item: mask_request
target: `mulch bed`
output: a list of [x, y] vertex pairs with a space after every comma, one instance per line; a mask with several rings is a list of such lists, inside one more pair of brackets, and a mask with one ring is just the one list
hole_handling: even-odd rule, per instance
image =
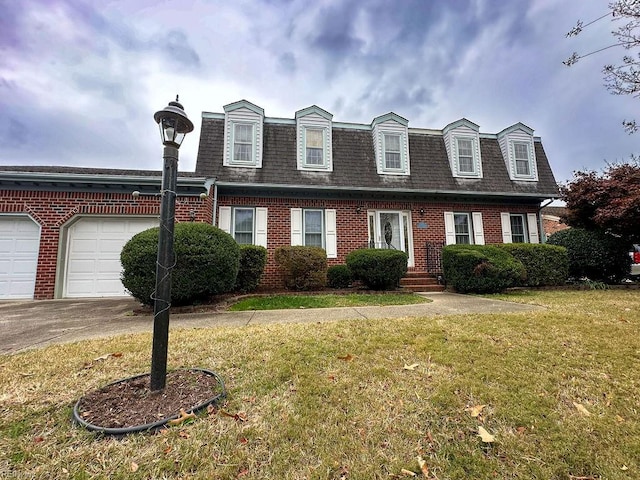
[[102, 428], [130, 428], [150, 424], [179, 415], [180, 409], [190, 411], [222, 393], [222, 387], [216, 377], [199, 370], [176, 370], [167, 374], [165, 389], [155, 392], [150, 391], [150, 374], [124, 380], [89, 393], [80, 399], [77, 410], [81, 419], [94, 426]]

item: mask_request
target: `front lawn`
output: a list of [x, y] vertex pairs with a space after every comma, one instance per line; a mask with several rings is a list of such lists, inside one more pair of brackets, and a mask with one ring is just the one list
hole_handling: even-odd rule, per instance
[[311, 308], [349, 307], [395, 305], [401, 305], [431, 302], [428, 298], [415, 294], [378, 293], [380, 294], [347, 294], [343, 295], [331, 294], [297, 295], [280, 295], [258, 296], [243, 299], [230, 306], [229, 310], [236, 311]]
[[[640, 295], [634, 291], [604, 291], [519, 292], [503, 298], [548, 306], [544, 311], [515, 314], [445, 316], [391, 320], [358, 320], [311, 324], [274, 324], [236, 328], [186, 329], [172, 331], [169, 346], [169, 367], [197, 366], [214, 369], [226, 380], [230, 395], [221, 409], [200, 415], [196, 422], [153, 435], [137, 434], [120, 439], [98, 437], [70, 423], [72, 404], [84, 393], [119, 378], [149, 370], [151, 335], [143, 334], [57, 346], [11, 356], [0, 356], [0, 478], [218, 479], [372, 479], [411, 478], [409, 471], [430, 479], [640, 479]], [[422, 474], [417, 458], [425, 462]]]

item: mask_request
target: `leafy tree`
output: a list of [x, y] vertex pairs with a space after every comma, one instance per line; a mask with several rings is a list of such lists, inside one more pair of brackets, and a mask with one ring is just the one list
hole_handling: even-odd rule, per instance
[[640, 161], [638, 157], [632, 156], [628, 163], [610, 164], [602, 173], [590, 172], [574, 172], [574, 179], [567, 184], [561, 187], [561, 197], [566, 203], [567, 213], [563, 220], [570, 226], [584, 228], [588, 230], [599, 230], [622, 238], [625, 243], [640, 243]]
[[[618, 0], [608, 4], [610, 12], [586, 24], [580, 21], [567, 33], [567, 37], [577, 36], [585, 28], [599, 21], [611, 16], [614, 21], [621, 21], [625, 23], [612, 32], [616, 43], [582, 55], [575, 52], [563, 63], [568, 66], [575, 64], [580, 59], [613, 47], [622, 47], [629, 52], [640, 47], [640, 0]], [[631, 52], [623, 56], [621, 65], [608, 64], [603, 67], [603, 71], [606, 87], [614, 95], [631, 95], [636, 98], [640, 97], [640, 52]], [[636, 132], [640, 127], [635, 120], [622, 120], [623, 127], [630, 133]]]

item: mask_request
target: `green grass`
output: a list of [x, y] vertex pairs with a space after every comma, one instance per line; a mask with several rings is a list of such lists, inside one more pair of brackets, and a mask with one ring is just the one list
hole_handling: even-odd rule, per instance
[[228, 308], [232, 311], [285, 309], [314, 308], [349, 307], [393, 305], [403, 305], [430, 302], [431, 300], [416, 294], [381, 294], [352, 294], [340, 295], [332, 294], [310, 295], [276, 295], [251, 297], [238, 301]]
[[[163, 435], [133, 435], [120, 439], [98, 437], [70, 423], [70, 408], [86, 392], [116, 379], [149, 370], [151, 335], [143, 334], [57, 346], [0, 358], [0, 478], [227, 479], [378, 479], [403, 478], [402, 469], [419, 472], [417, 457], [425, 459], [431, 479], [638, 479], [640, 473], [640, 296], [636, 291], [522, 292], [497, 298], [547, 306], [543, 311], [514, 314], [444, 316], [390, 320], [358, 320], [311, 324], [275, 324], [237, 328], [185, 329], [170, 332], [169, 367], [198, 366], [214, 369], [224, 377], [230, 394], [223, 408], [229, 413], [246, 412], [244, 423], [220, 414], [203, 415], [193, 424], [173, 428]], [[495, 443], [484, 445], [477, 435], [479, 425], [495, 436]], [[85, 362], [109, 352], [123, 352], [87, 369]], [[486, 404], [479, 418], [471, 417], [466, 407]], [[591, 415], [583, 414], [574, 404], [582, 405]]]

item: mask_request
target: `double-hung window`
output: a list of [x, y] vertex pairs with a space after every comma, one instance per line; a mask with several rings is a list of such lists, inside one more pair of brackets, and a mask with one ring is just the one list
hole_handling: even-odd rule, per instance
[[254, 244], [254, 208], [242, 208], [238, 207], [233, 209], [233, 234], [234, 238], [238, 244]]
[[321, 129], [305, 128], [305, 134], [306, 150], [305, 165], [314, 166], [320, 166], [324, 165], [324, 153], [323, 130]]
[[324, 210], [319, 210], [305, 209], [303, 212], [303, 237], [305, 246], [314, 246], [323, 248], [324, 246], [323, 232], [324, 232], [323, 222]]
[[236, 123], [234, 124], [233, 139], [233, 162], [244, 163], [251, 163], [253, 160], [253, 140], [254, 136], [253, 131], [255, 127], [251, 124]]
[[458, 138], [457, 141], [458, 165], [458, 171], [461, 173], [475, 173], [473, 154], [473, 143], [472, 139], [468, 138]]
[[473, 244], [472, 240], [473, 236], [471, 224], [470, 217], [468, 213], [454, 213], [453, 217], [454, 221], [455, 236], [456, 244]]
[[399, 170], [402, 168], [401, 151], [401, 142], [400, 135], [384, 134], [384, 155], [385, 169], [395, 170]]
[[516, 175], [523, 176], [527, 176], [531, 175], [531, 170], [529, 154], [529, 145], [524, 142], [514, 142], [513, 146], [514, 150], [514, 157], [515, 163]]
[[525, 217], [523, 214], [511, 214], [510, 216], [511, 238], [513, 243], [523, 243], [527, 242], [527, 237]]

